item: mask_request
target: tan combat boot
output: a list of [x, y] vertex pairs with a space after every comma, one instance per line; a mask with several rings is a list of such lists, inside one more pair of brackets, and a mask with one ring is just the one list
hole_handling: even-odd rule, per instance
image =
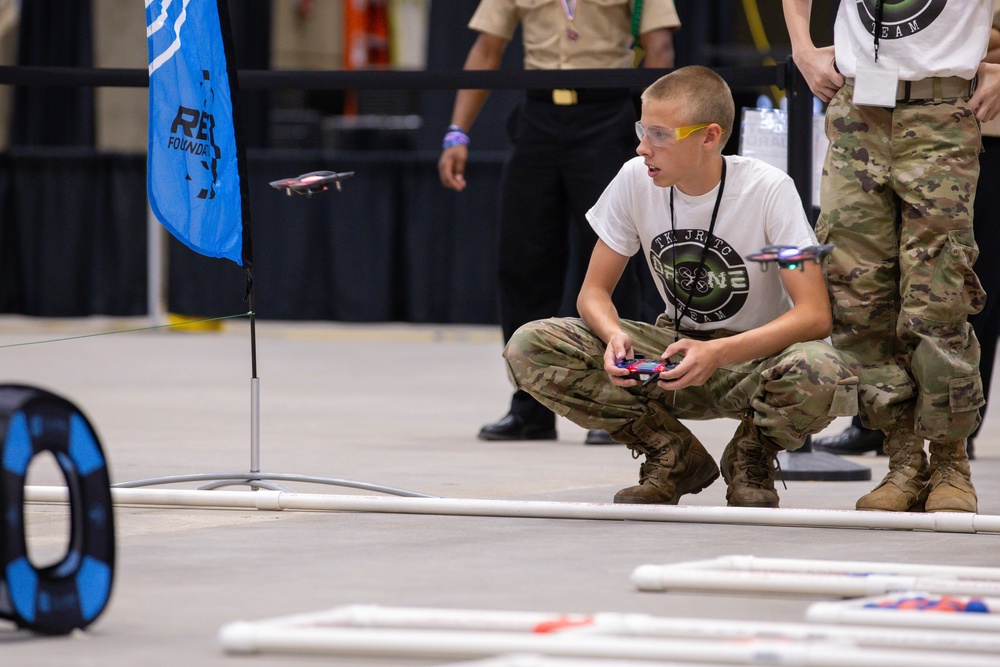
[[[923, 511], [928, 489], [927, 482], [929, 477], [927, 461], [923, 446], [923, 439], [916, 436], [909, 426], [903, 427], [896, 424], [887, 429], [884, 444], [885, 454], [889, 456], [889, 471], [875, 489], [860, 498], [856, 504], [856, 510], [907, 511]], [[909, 424], [911, 420], [901, 420], [901, 423]]]
[[752, 415], [748, 413], [743, 416], [735, 434], [724, 450], [720, 461], [721, 473], [728, 486], [726, 496], [728, 505], [740, 507], [779, 507], [779, 497], [774, 485], [777, 467], [776, 455], [782, 448], [761, 433], [752, 420]]
[[978, 513], [977, 495], [971, 481], [971, 474], [965, 439], [959, 440], [932, 441], [930, 445], [930, 473], [929, 491], [926, 501], [926, 512], [946, 511]]
[[614, 503], [653, 504], [663, 504], [676, 505], [683, 494], [697, 494], [718, 478], [719, 470], [716, 462], [697, 439], [691, 435], [685, 438], [675, 437], [664, 438], [665, 444], [657, 446], [639, 442], [625, 444], [632, 450], [634, 459], [643, 453], [647, 459], [640, 466], [639, 484], [619, 491], [614, 497]]

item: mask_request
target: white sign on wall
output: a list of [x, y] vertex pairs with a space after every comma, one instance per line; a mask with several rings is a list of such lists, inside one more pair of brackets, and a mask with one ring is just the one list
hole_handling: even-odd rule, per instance
[[[757, 158], [787, 172], [787, 159], [788, 115], [786, 110], [778, 109], [744, 108], [742, 112], [740, 147], [739, 151], [740, 155]], [[814, 208], [819, 206], [819, 194], [823, 163], [829, 142], [826, 136], [823, 115], [813, 115], [812, 178], [812, 200]]]

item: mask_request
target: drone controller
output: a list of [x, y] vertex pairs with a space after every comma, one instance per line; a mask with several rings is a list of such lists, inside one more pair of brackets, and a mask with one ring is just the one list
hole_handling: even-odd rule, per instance
[[629, 373], [624, 379], [633, 379], [641, 381], [645, 386], [658, 380], [661, 372], [668, 371], [676, 367], [679, 363], [658, 359], [646, 359], [639, 354], [636, 358], [619, 361], [616, 365], [620, 368], [628, 369]]

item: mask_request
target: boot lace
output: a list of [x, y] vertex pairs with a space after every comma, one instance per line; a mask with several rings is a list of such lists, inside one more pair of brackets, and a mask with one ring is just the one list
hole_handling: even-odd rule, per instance
[[745, 446], [741, 448], [743, 455], [743, 461], [747, 485], [752, 485], [766, 489], [773, 489], [776, 474], [780, 476], [782, 484], [787, 491], [787, 487], [777, 457], [768, 448], [758, 445]]
[[645, 455], [648, 459], [652, 459], [652, 451], [643, 443], [626, 443], [627, 448], [631, 450], [632, 459], [638, 459], [641, 455]]
[[935, 470], [935, 474], [942, 483], [948, 483], [954, 486], [958, 486], [953, 480], [953, 478], [963, 479], [963, 476], [956, 470], [954, 466], [948, 463], [944, 463], [939, 465]]
[[672, 465], [670, 451], [656, 449], [644, 443], [632, 443], [626, 445], [632, 452], [633, 459], [638, 459], [640, 455], [646, 455], [646, 460], [640, 465], [639, 476], [640, 485], [658, 470], [664, 467]]

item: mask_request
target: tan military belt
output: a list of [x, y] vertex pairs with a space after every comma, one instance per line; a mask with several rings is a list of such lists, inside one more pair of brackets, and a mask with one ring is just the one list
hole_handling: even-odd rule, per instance
[[[898, 81], [895, 101], [904, 102], [932, 99], [944, 99], [966, 97], [971, 95], [974, 81], [967, 80], [960, 77], [932, 77], [916, 81]], [[854, 86], [854, 78], [846, 78], [847, 85]]]

